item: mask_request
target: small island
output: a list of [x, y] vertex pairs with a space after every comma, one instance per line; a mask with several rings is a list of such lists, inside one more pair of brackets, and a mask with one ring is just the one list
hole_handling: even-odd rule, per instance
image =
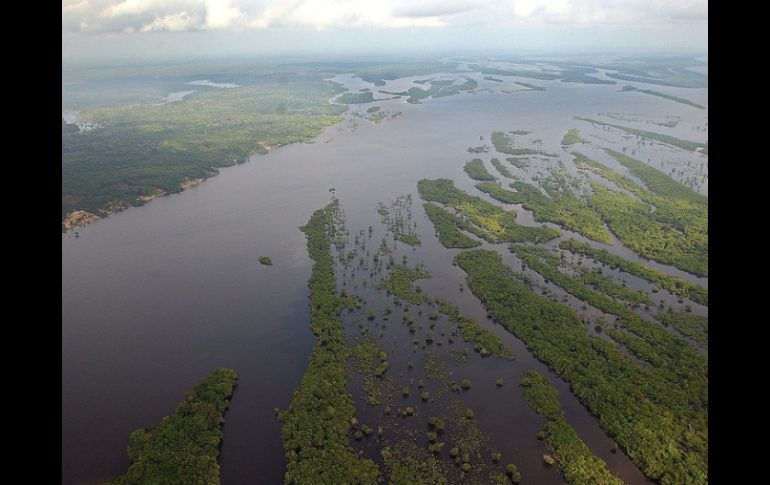
[[259, 262], [263, 265], [271, 265], [273, 264], [271, 258], [267, 256], [263, 256], [259, 258]]

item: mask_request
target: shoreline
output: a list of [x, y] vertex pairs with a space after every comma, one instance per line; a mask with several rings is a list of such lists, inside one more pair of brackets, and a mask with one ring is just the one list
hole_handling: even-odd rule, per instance
[[[78, 226], [83, 227], [98, 220], [103, 219], [114, 213], [128, 209], [136, 206], [128, 205], [121, 203], [111, 204], [101, 209], [102, 215], [97, 215], [84, 210], [76, 210], [68, 214], [62, 221], [62, 232], [63, 234]], [[217, 175], [222, 168], [228, 168], [228, 166], [218, 168], [207, 177], [195, 178], [186, 178], [180, 184], [179, 191], [169, 192], [160, 191], [156, 194], [139, 196], [136, 200], [146, 203], [151, 201], [156, 198], [178, 193], [197, 186], [201, 184], [209, 178]], [[264, 152], [257, 151], [247, 157], [246, 159], [231, 166], [239, 165], [250, 161], [253, 156], [260, 155], [267, 155], [274, 150], [295, 143], [312, 143], [322, 134], [320, 133], [313, 138], [299, 142], [295, 142], [283, 144], [278, 144], [274, 146], [263, 145]], [[321, 133], [327, 128], [335, 125], [344, 120], [338, 122], [323, 128]]]

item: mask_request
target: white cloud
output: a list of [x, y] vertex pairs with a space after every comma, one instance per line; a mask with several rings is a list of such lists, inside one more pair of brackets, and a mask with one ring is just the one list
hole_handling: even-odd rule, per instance
[[205, 28], [214, 29], [220, 29], [230, 27], [233, 23], [241, 18], [242, 14], [240, 10], [237, 6], [233, 6], [231, 1], [227, 0], [205, 0], [206, 16]]
[[155, 7], [159, 6], [157, 1], [153, 0], [126, 0], [122, 2], [111, 6], [102, 11], [101, 16], [106, 17], [117, 17], [127, 15], [133, 15], [143, 13]]
[[142, 26], [140, 30], [142, 32], [163, 31], [178, 32], [190, 30], [199, 25], [199, 20], [197, 16], [189, 14], [188, 12], [178, 12], [180, 13], [170, 14], [163, 17], [157, 17], [151, 22]]
[[244, 0], [63, 0], [62, 5], [62, 32], [82, 32], [86, 33], [165, 30], [170, 31], [197, 30], [221, 31], [263, 29], [276, 27], [347, 28], [374, 28], [385, 29], [454, 26], [509, 27], [524, 24], [592, 24], [603, 25], [676, 24], [684, 22], [705, 22], [708, 18], [708, 0], [550, 0]]

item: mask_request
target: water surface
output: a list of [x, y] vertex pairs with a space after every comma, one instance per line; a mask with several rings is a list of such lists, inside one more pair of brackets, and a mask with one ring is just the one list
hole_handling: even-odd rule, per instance
[[[353, 106], [360, 111], [375, 105], [404, 116], [377, 124], [347, 115], [341, 123], [327, 128], [311, 143], [288, 145], [228, 169], [199, 186], [111, 216], [62, 237], [62, 481], [67, 484], [84, 483], [126, 471], [129, 432], [168, 416], [187, 391], [217, 366], [233, 367], [241, 376], [226, 417], [221, 459], [223, 484], [282, 483], [284, 457], [274, 408], [285, 408], [304, 371], [314, 339], [308, 327], [307, 286], [311, 264], [299, 226], [330, 200], [329, 188], [334, 187], [353, 231], [379, 223], [376, 202], [388, 203], [403, 194], [412, 194], [422, 245], [410, 255], [410, 261], [423, 260], [435, 278], [421, 283], [428, 293], [455, 301], [463, 310], [500, 335], [520, 356], [516, 363], [500, 363], [491, 376], [478, 375], [479, 384], [505, 374], [505, 388], [472, 393], [481, 424], [506, 451], [533, 454], [541, 452], [531, 434], [539, 422], [517, 393], [518, 376], [528, 367], [547, 372], [515, 337], [487, 320], [479, 302], [468, 291], [458, 292], [465, 273], [450, 264], [455, 251], [442, 248], [421, 208], [415, 184], [421, 178], [452, 178], [461, 189], [480, 195], [461, 167], [472, 157], [465, 149], [488, 143], [491, 131], [528, 130], [543, 141], [543, 150], [558, 153], [567, 164], [570, 158], [559, 145], [568, 128], [579, 127], [583, 136], [606, 146], [620, 146], [622, 135], [575, 120], [573, 116], [597, 117], [600, 112], [633, 113], [646, 120], [674, 114], [682, 119], [676, 132], [697, 140], [708, 112], [647, 95], [617, 92], [618, 86], [587, 85], [505, 77], [505, 83], [488, 83], [492, 93], [467, 93], [409, 104], [402, 98]], [[643, 483], [643, 477], [623, 454], [609, 455], [610, 441], [561, 380], [552, 375], [571, 423], [593, 451], [631, 483]], [[707, 157], [657, 145], [638, 146], [637, 156], [654, 165], [707, 167]], [[433, 75], [395, 80], [380, 88], [353, 77], [350, 89], [402, 91]], [[562, 483], [558, 473], [546, 474], [522, 462], [522, 471], [538, 477], [538, 483]], [[546, 86], [547, 91], [503, 93], [515, 80]], [[508, 413], [498, 416], [485, 407], [488, 400], [502, 397], [510, 402]], [[688, 90], [689, 98], [704, 105], [707, 90]], [[227, 87], [231, 84], [196, 81], [187, 84]], [[616, 242], [609, 250], [627, 256], [627, 250]], [[270, 256], [274, 266], [259, 265], [259, 256]], [[334, 80], [344, 83], [351, 76], [337, 76]]]

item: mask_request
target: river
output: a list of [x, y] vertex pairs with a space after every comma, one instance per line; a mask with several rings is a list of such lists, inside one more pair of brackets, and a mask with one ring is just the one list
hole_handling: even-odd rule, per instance
[[[708, 132], [693, 130], [708, 120], [706, 111], [643, 94], [618, 92], [619, 87], [516, 79], [547, 87], [545, 92], [500, 92], [519, 88], [507, 78], [504, 83], [485, 81], [476, 73], [479, 86], [493, 92], [467, 93], [407, 105], [404, 98], [350, 106], [362, 112], [374, 105], [403, 116], [377, 124], [347, 115], [343, 122], [325, 129], [313, 142], [288, 145], [229, 168], [199, 186], [110, 216], [62, 237], [62, 483], [89, 483], [126, 471], [126, 448], [131, 430], [150, 425], [171, 412], [187, 391], [219, 365], [237, 370], [240, 379], [227, 414], [220, 460], [223, 485], [281, 483], [284, 470], [283, 450], [274, 408], [285, 408], [304, 371], [314, 338], [309, 329], [308, 284], [311, 267], [304, 235], [298, 230], [315, 210], [328, 203], [332, 186], [344, 209], [352, 232], [378, 223], [377, 202], [391, 203], [398, 195], [412, 194], [422, 245], [409, 259], [422, 260], [435, 277], [421, 284], [429, 294], [455, 300], [463, 310], [507, 340], [519, 357], [514, 364], [499, 363], [507, 384], [501, 392], [513, 395], [520, 371], [531, 366], [547, 373], [517, 339], [483, 318], [483, 309], [470, 292], [457, 292], [465, 273], [450, 264], [453, 251], [442, 248], [422, 210], [415, 183], [422, 178], [452, 178], [461, 189], [479, 194], [461, 167], [469, 158], [491, 159], [493, 153], [469, 154], [466, 148], [488, 143], [492, 131], [528, 130], [543, 141], [543, 151], [562, 154], [566, 164], [570, 158], [559, 146], [566, 129], [578, 127], [583, 138], [604, 137], [617, 145], [623, 137], [572, 118], [577, 115], [595, 118], [602, 112], [629, 113], [644, 119], [662, 120], [666, 115], [681, 117], [680, 125], [669, 133], [697, 141]], [[609, 455], [609, 439], [561, 381], [551, 375], [571, 423], [593, 451], [630, 483], [645, 483], [641, 474], [622, 453]], [[519, 426], [534, 415], [518, 396], [501, 416], [484, 417], [484, 391], [475, 406], [483, 429]], [[707, 157], [655, 145], [638, 148], [644, 160], [676, 166], [689, 163], [707, 167]], [[391, 81], [381, 87], [355, 79], [355, 89], [395, 91], [429, 75]], [[508, 448], [540, 450], [530, 436], [506, 435]], [[545, 474], [522, 466], [522, 473], [538, 476], [538, 483], [562, 483], [558, 473]], [[707, 106], [707, 90], [688, 90], [689, 99]], [[273, 266], [259, 265], [259, 256], [272, 257]], [[616, 243], [613, 252], [628, 251]], [[349, 75], [334, 78], [344, 84]]]

